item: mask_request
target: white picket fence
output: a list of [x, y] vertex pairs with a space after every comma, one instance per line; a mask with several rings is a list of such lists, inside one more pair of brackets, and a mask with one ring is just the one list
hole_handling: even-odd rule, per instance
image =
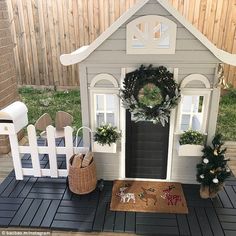
[[[73, 154], [80, 152], [81, 153], [85, 153], [90, 149], [87, 147], [77, 147], [73, 146], [73, 128], [69, 126], [65, 127], [65, 146], [56, 146], [55, 137], [55, 127], [49, 125], [46, 130], [47, 138], [47, 146], [38, 146], [37, 141], [37, 136], [35, 126], [30, 124], [27, 128], [29, 146], [20, 146], [18, 142], [17, 137], [13, 123], [7, 123], [0, 126], [0, 133], [3, 134], [9, 135], [10, 142], [13, 162], [14, 166], [15, 174], [17, 180], [22, 180], [24, 176], [33, 176], [37, 177], [48, 176], [55, 178], [68, 176], [69, 160]], [[23, 168], [21, 161], [21, 154], [25, 154], [28, 153], [31, 155], [32, 164], [32, 168]], [[48, 154], [49, 164], [49, 169], [42, 169], [40, 166], [39, 154]], [[58, 169], [57, 160], [57, 154], [65, 154], [66, 158], [66, 169]]]

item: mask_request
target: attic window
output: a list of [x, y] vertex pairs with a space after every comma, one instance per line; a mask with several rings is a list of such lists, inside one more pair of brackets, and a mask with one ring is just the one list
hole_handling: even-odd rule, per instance
[[175, 54], [176, 34], [176, 24], [167, 18], [159, 16], [152, 15], [140, 17], [127, 24], [127, 41], [126, 39], [127, 47], [127, 54]]

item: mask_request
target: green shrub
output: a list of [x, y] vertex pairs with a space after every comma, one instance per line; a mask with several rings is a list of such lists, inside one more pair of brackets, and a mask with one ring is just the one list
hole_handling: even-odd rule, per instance
[[225, 95], [221, 97], [221, 103], [226, 105], [227, 104], [235, 104], [236, 102], [236, 90], [235, 88], [232, 88], [228, 89], [228, 91]]
[[204, 143], [204, 135], [197, 131], [191, 130], [187, 130], [189, 131], [186, 131], [182, 134], [181, 134], [179, 142], [180, 142], [180, 145], [188, 144], [203, 145]]
[[23, 87], [19, 89], [20, 99], [25, 103], [28, 108], [28, 112], [29, 124], [34, 124], [39, 117], [45, 113], [49, 113], [52, 118], [54, 119], [57, 111], [63, 111], [67, 112], [73, 116], [74, 120], [72, 124], [75, 130], [82, 126], [81, 115], [81, 110], [80, 93], [78, 90], [64, 91], [55, 91], [51, 89], [43, 89], [41, 90], [30, 87]]
[[99, 144], [104, 145], [108, 144], [110, 146], [111, 144], [116, 142], [121, 136], [122, 135], [118, 132], [117, 128], [110, 125], [102, 125], [96, 129], [96, 132], [94, 136], [94, 140], [99, 143]]
[[236, 117], [236, 89], [232, 88], [230, 88], [228, 92], [228, 93], [221, 97], [218, 117], [217, 124], [217, 133], [221, 133], [222, 135], [223, 140], [231, 141], [235, 141], [236, 139], [236, 121], [235, 123]]

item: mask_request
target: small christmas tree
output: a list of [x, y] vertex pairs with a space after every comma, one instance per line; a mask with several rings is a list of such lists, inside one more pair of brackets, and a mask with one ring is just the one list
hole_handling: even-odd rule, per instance
[[210, 197], [214, 197], [219, 190], [221, 189], [226, 178], [228, 178], [231, 174], [230, 175], [230, 170], [227, 166], [227, 160], [225, 157], [226, 148], [222, 149], [223, 142], [222, 142], [220, 134], [217, 134], [212, 141], [212, 146], [206, 146], [203, 150], [203, 154], [201, 163], [197, 165], [197, 181], [201, 183], [201, 188], [200, 192], [202, 197], [205, 198]]

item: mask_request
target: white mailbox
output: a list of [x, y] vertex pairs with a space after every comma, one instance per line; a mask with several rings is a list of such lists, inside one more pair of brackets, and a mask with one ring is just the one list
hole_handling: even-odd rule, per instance
[[13, 103], [0, 111], [0, 123], [13, 123], [15, 128], [16, 133], [18, 132], [28, 124], [28, 114], [27, 116], [28, 110], [25, 104], [19, 101], [17, 101]]

